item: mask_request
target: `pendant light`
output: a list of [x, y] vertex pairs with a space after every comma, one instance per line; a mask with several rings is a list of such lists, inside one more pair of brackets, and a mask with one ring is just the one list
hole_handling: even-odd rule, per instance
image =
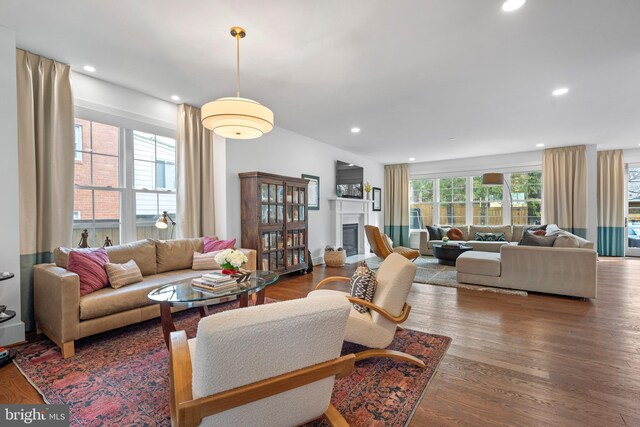
[[230, 33], [236, 40], [237, 66], [237, 88], [236, 97], [230, 97], [220, 98], [204, 105], [201, 110], [202, 120], [202, 125], [216, 134], [223, 137], [233, 139], [255, 139], [273, 130], [274, 120], [273, 111], [253, 100], [240, 97], [240, 39], [246, 36], [245, 30], [240, 27], [232, 27]]

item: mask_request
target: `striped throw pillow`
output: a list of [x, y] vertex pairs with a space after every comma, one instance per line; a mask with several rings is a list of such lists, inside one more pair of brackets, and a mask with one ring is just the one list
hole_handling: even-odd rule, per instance
[[193, 270], [209, 270], [220, 269], [221, 267], [215, 260], [215, 256], [222, 251], [218, 250], [213, 252], [204, 253], [194, 252], [193, 256], [192, 267]]
[[[377, 284], [375, 273], [371, 270], [363, 260], [359, 265], [351, 279], [351, 296], [370, 302], [372, 302], [374, 297]], [[359, 304], [353, 303], [354, 309], [361, 313], [366, 313], [370, 309]]]
[[144, 279], [138, 266], [134, 260], [131, 260], [123, 264], [107, 263], [105, 265], [105, 269], [107, 273], [111, 287], [116, 289], [131, 284], [140, 282]]

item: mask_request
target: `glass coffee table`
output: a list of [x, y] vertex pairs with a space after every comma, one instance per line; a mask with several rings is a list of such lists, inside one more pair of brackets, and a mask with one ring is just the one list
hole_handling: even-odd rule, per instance
[[169, 346], [170, 333], [176, 330], [171, 313], [171, 307], [199, 307], [201, 318], [210, 315], [208, 306], [240, 298], [240, 308], [248, 306], [249, 295], [256, 293], [256, 305], [263, 304], [265, 299], [265, 288], [279, 280], [279, 274], [269, 271], [254, 271], [246, 282], [239, 283], [237, 288], [227, 289], [220, 291], [209, 291], [192, 286], [192, 280], [197, 277], [180, 280], [161, 287], [150, 292], [147, 298], [160, 303], [161, 321], [165, 343]]

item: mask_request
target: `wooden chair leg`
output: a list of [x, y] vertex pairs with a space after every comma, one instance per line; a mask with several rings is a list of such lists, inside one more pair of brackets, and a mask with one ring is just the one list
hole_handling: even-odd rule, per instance
[[324, 416], [331, 426], [336, 427], [349, 427], [349, 424], [347, 422], [337, 409], [331, 404], [330, 404], [327, 410], [324, 414]]
[[69, 341], [71, 342], [66, 342], [62, 344], [61, 349], [61, 354], [64, 360], [65, 359], [75, 356], [75, 352], [74, 341]]
[[403, 361], [409, 363], [413, 364], [421, 368], [425, 368], [427, 366], [417, 358], [409, 354], [393, 350], [381, 349], [371, 349], [356, 353], [356, 362], [364, 359], [376, 357], [386, 357], [395, 359]]

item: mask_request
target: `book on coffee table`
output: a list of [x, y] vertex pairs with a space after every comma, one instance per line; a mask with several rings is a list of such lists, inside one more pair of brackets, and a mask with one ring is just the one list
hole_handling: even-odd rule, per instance
[[231, 283], [219, 285], [212, 285], [199, 281], [197, 282], [195, 278], [192, 282], [192, 286], [201, 290], [212, 292], [219, 292], [238, 288], [239, 287], [236, 281], [234, 279]]

